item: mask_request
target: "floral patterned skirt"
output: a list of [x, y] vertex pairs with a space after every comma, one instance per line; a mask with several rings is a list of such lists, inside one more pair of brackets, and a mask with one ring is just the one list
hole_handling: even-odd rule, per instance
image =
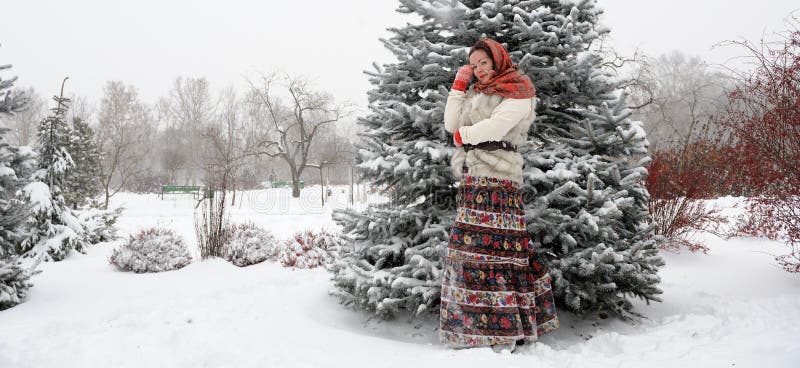
[[515, 184], [508, 180], [468, 174], [465, 167], [460, 188], [457, 194], [457, 217], [450, 234], [449, 242], [444, 259], [444, 272], [441, 294], [440, 341], [453, 347], [471, 347], [513, 343], [522, 340], [529, 342], [535, 341], [541, 335], [557, 328], [558, 324], [549, 275], [544, 265], [536, 260], [533, 242], [529, 240], [525, 220], [522, 196]]

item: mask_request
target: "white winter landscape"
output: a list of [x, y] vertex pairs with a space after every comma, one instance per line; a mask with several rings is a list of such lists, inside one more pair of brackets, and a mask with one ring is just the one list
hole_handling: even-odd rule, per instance
[[[26, 302], [0, 313], [0, 367], [515, 367], [797, 367], [800, 356], [800, 278], [777, 267], [773, 256], [786, 250], [780, 243], [750, 238], [725, 240], [708, 234], [709, 254], [663, 253], [667, 264], [661, 271], [664, 303], [639, 304], [637, 310], [649, 317], [637, 325], [614, 320], [584, 320], [560, 311], [561, 328], [513, 354], [496, 354], [490, 348], [450, 350], [438, 342], [438, 317], [381, 321], [342, 306], [328, 292], [332, 286], [329, 273], [321, 268], [306, 270], [286, 268], [272, 261], [241, 268], [219, 259], [196, 261], [181, 270], [151, 274], [123, 272], [107, 262], [110, 254], [123, 240], [95, 245], [85, 255], [74, 253], [62, 262], [42, 264]], [[337, 229], [331, 218], [332, 209], [347, 205], [346, 187], [334, 187], [332, 200], [323, 207], [319, 204], [319, 187], [309, 187], [295, 200], [286, 188], [247, 192], [242, 203], [233, 206], [232, 222], [252, 221], [271, 230], [279, 239], [304, 229]], [[191, 247], [196, 245], [193, 225], [194, 201], [190, 196], [173, 195], [160, 199], [158, 195], [121, 193], [112, 198], [111, 206], [126, 208], [118, 224], [123, 237], [149, 226], [163, 226], [177, 231]], [[710, 204], [725, 207], [725, 214], [735, 215], [737, 198], [722, 198]]]

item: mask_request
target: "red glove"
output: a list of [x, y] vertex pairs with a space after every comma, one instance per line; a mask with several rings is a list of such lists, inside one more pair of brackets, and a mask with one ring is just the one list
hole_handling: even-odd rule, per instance
[[452, 86], [451, 89], [459, 90], [460, 91], [465, 92], [468, 84], [473, 75], [473, 65], [464, 65], [459, 68]]
[[454, 142], [456, 146], [457, 147], [461, 147], [463, 144], [460, 134], [460, 130], [456, 130], [456, 131], [453, 138], [454, 138]]

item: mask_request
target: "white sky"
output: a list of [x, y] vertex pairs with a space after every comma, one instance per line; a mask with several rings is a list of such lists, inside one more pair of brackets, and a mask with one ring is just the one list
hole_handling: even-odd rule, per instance
[[[117, 1], [109, 0], [15, 0], [2, 5], [3, 18], [0, 22], [0, 64], [13, 64], [12, 72], [2, 73], [3, 78], [18, 75], [17, 87], [32, 86], [47, 98], [56, 93], [64, 76], [70, 76], [67, 91], [99, 101], [105, 81], [113, 79], [136, 85], [144, 101], [152, 103], [160, 96], [166, 95], [175, 76], [208, 77], [215, 91], [229, 85], [244, 89], [244, 75], [280, 68], [291, 73], [302, 73], [316, 78], [317, 86], [360, 105], [365, 105], [369, 84], [362, 71], [371, 68], [372, 61], [384, 62], [393, 60], [377, 38], [389, 36], [385, 28], [402, 26], [409, 17], [395, 12], [398, 0], [305, 0], [301, 1], [237, 0], [216, 1], [160, 0]], [[654, 55], [675, 49], [700, 56], [713, 63], [722, 63], [741, 52], [735, 49], [710, 50], [719, 41], [744, 37], [756, 41], [764, 33], [786, 29], [786, 17], [800, 6], [796, 0], [768, 0], [759, 5], [744, 0], [599, 0], [598, 4], [606, 10], [604, 23], [611, 27], [616, 46], [622, 53], [631, 53], [635, 47]]]

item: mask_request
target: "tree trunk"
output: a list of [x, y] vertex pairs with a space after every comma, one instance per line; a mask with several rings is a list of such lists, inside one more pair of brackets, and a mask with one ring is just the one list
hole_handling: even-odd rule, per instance
[[232, 194], [231, 207], [235, 206], [236, 200], [236, 186], [235, 177], [232, 176], [231, 179], [231, 186]]
[[294, 165], [290, 165], [292, 180], [292, 195], [295, 199], [300, 197], [300, 173]]
[[293, 181], [292, 190], [292, 197], [297, 198], [299, 198], [300, 197], [299, 180], [298, 180], [294, 178], [291, 180]]
[[352, 165], [350, 165], [350, 204], [353, 205], [354, 203], [354, 169]]
[[323, 208], [325, 204], [325, 187], [323, 181], [323, 176], [322, 174], [323, 168], [324, 167], [320, 166], [319, 171], [320, 176], [321, 196], [321, 204]]

